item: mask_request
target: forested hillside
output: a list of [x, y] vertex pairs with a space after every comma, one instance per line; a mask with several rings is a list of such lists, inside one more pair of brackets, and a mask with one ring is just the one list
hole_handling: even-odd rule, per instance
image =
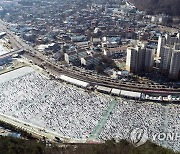
[[145, 10], [152, 14], [158, 14], [163, 13], [174, 16], [180, 16], [180, 0], [128, 0], [131, 2], [136, 5], [135, 6], [139, 9], [144, 10]]
[[44, 143], [35, 141], [36, 140], [28, 140], [18, 139], [10, 137], [1, 137], [0, 135], [0, 154], [179, 154], [172, 151], [173, 150], [166, 149], [148, 141], [143, 145], [136, 148], [130, 143], [124, 140], [122, 140], [118, 143], [114, 142], [114, 140], [109, 140], [105, 142], [107, 143], [101, 144], [81, 144], [63, 145], [63, 143], [60, 147], [54, 146], [56, 145], [47, 146], [46, 147]]

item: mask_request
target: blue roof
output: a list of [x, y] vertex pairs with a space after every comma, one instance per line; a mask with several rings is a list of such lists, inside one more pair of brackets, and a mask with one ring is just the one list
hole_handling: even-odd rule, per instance
[[10, 133], [9, 136], [16, 138], [20, 138], [21, 134], [15, 133]]

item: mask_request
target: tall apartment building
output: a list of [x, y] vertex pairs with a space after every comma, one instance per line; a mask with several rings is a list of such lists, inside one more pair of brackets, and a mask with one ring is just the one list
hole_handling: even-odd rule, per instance
[[126, 70], [130, 71], [128, 72], [136, 73], [137, 71], [138, 55], [137, 57], [138, 53], [136, 52], [138, 52], [136, 48], [132, 47], [128, 47], [127, 50], [126, 65]]
[[168, 75], [170, 79], [176, 79], [174, 80], [178, 79], [178, 78], [180, 74], [180, 50], [173, 50], [172, 52], [171, 63], [170, 64], [169, 75]]
[[145, 52], [144, 67], [145, 72], [149, 72], [153, 71], [154, 64], [155, 50], [154, 48], [146, 47]]
[[173, 46], [178, 43], [178, 38], [177, 34], [170, 35], [166, 34], [165, 33], [166, 43], [168, 45], [172, 45]]
[[162, 47], [161, 56], [160, 71], [161, 72], [164, 74], [167, 74], [169, 72], [170, 62], [171, 62], [172, 50], [170, 46], [164, 46]]
[[162, 47], [166, 44], [166, 40], [165, 36], [159, 36], [158, 43], [156, 56], [159, 57], [161, 56]]
[[180, 33], [178, 33], [177, 36], [178, 40], [178, 44], [180, 44]]
[[138, 73], [139, 72], [140, 72], [144, 70], [144, 66], [145, 54], [145, 49], [143, 45], [143, 47], [141, 46], [136, 46], [137, 54], [137, 67], [136, 65], [137, 69], [136, 67]]
[[180, 74], [180, 45], [174, 45], [174, 47], [173, 48], [169, 46], [164, 46], [162, 50], [162, 53], [160, 67], [160, 71], [164, 74], [169, 75], [167, 76], [171, 79], [178, 79], [178, 78]]
[[170, 66], [169, 73], [169, 78], [172, 79], [176, 79], [174, 80], [178, 79], [178, 76], [180, 79], [180, 44], [174, 45], [174, 48], [172, 50], [172, 54]]
[[134, 73], [141, 72], [145, 70], [147, 72], [151, 72], [153, 70], [154, 62], [155, 49], [150, 48], [148, 47], [144, 48], [139, 46], [136, 46], [136, 48], [131, 47], [127, 48], [127, 52], [126, 65], [126, 70], [128, 70], [130, 72]]
[[157, 52], [156, 56], [159, 57], [161, 57], [161, 53], [163, 49], [163, 46], [168, 45], [166, 46], [171, 46], [172, 47], [177, 44], [180, 43], [180, 33], [176, 34], [172, 34], [174, 35], [165, 34], [164, 36], [159, 36], [158, 43]]

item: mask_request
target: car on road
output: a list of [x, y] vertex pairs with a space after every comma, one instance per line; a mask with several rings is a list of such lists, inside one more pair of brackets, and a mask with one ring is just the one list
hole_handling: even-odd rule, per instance
[[62, 142], [59, 137], [57, 137], [55, 136], [54, 141], [56, 142], [60, 142], [58, 143]]

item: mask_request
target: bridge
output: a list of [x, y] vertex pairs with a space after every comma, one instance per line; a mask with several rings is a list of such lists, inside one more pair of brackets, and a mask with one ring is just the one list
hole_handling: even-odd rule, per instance
[[15, 50], [7, 53], [0, 56], [0, 60], [10, 57], [16, 54], [19, 54], [25, 51], [22, 49], [18, 49], [20, 50]]

